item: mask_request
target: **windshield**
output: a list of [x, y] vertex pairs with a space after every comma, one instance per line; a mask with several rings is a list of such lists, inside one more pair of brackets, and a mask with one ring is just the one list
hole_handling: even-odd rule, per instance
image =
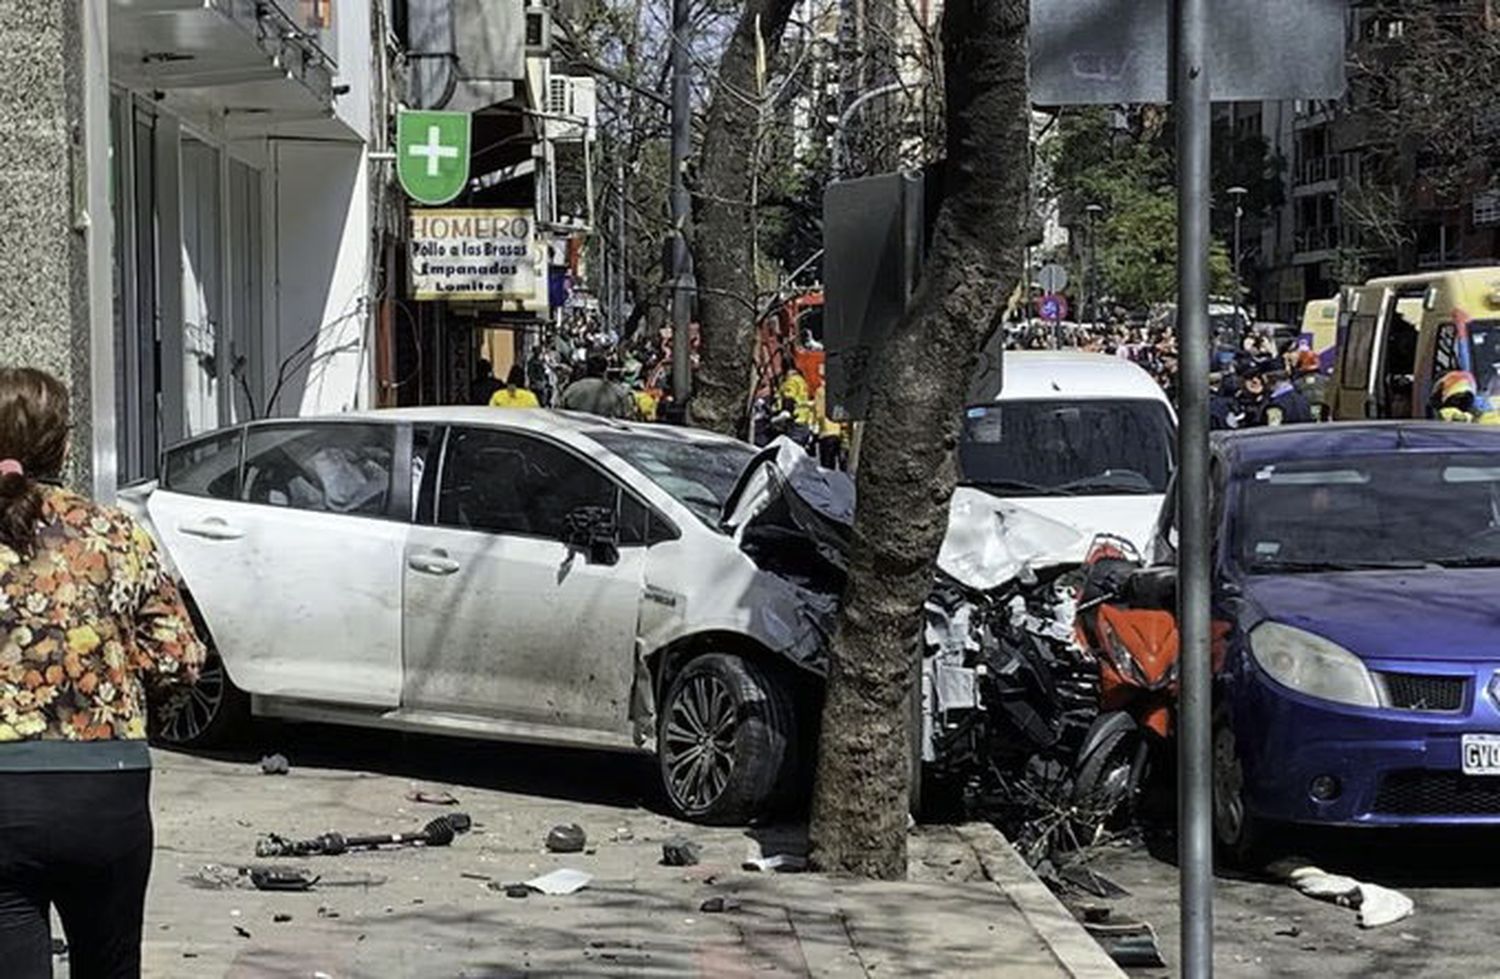
[[1435, 567], [1500, 566], [1500, 453], [1417, 453], [1413, 452], [1274, 465], [1243, 475], [1231, 533], [1240, 566], [1250, 574], [1266, 574]]
[[706, 442], [673, 435], [649, 435], [602, 430], [587, 433], [595, 442], [622, 458], [691, 511], [709, 527], [716, 529], [720, 526], [723, 506], [741, 474], [757, 452], [752, 446], [730, 441]]
[[1500, 321], [1490, 320], [1468, 324], [1473, 370], [1480, 392], [1490, 400], [1492, 406], [1500, 406]]
[[1169, 411], [1161, 402], [1144, 399], [1104, 399], [1096, 400], [1018, 400], [973, 407], [966, 412], [959, 450], [960, 477], [965, 484], [1007, 496], [1101, 495], [1158, 494], [1164, 492], [1174, 464], [1174, 431]]

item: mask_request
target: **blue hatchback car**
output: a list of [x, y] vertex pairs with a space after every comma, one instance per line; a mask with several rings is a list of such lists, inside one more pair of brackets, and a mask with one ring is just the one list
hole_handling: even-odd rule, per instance
[[[1215, 541], [1216, 699], [1213, 748], [1215, 839], [1229, 856], [1247, 856], [1269, 822], [1343, 825], [1500, 824], [1500, 427], [1414, 422], [1277, 427], [1215, 436], [1211, 467]], [[1175, 561], [1174, 506], [1165, 506], [1155, 545], [1157, 561]]]

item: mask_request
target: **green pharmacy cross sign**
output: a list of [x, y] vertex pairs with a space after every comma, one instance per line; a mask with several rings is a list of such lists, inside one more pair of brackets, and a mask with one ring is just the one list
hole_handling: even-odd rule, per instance
[[401, 186], [412, 199], [429, 206], [443, 205], [458, 196], [468, 180], [470, 163], [471, 119], [470, 114], [460, 112], [400, 111], [397, 120], [397, 173]]

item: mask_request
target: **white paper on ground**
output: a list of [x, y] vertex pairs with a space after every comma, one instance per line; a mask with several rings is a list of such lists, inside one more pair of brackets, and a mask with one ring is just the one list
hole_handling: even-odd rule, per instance
[[1379, 885], [1362, 882], [1347, 876], [1329, 873], [1300, 859], [1290, 858], [1269, 865], [1266, 870], [1306, 895], [1357, 910], [1359, 927], [1376, 928], [1399, 921], [1414, 913], [1414, 902], [1402, 893]]
[[524, 882], [527, 886], [549, 896], [562, 896], [572, 894], [587, 887], [593, 878], [589, 873], [570, 868], [561, 868]]

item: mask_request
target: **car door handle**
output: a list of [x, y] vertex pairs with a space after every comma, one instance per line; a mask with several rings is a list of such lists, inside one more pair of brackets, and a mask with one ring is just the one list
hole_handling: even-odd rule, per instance
[[178, 528], [181, 533], [210, 540], [223, 541], [240, 540], [244, 535], [244, 531], [230, 525], [222, 519], [210, 517], [198, 522], [182, 524]]
[[408, 564], [410, 568], [419, 572], [435, 575], [451, 575], [460, 570], [460, 563], [440, 553], [412, 554], [408, 559]]

